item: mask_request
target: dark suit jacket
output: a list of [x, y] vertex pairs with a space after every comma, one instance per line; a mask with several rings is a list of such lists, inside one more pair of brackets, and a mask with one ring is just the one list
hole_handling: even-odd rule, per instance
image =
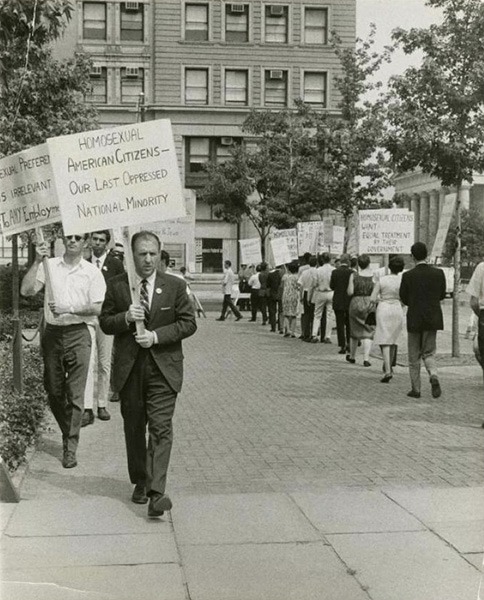
[[[186, 291], [186, 283], [181, 278], [157, 272], [150, 312], [149, 330], [156, 332], [159, 343], [152, 346], [149, 350], [161, 372], [175, 392], [180, 392], [183, 379], [183, 357], [181, 340], [194, 334], [197, 328], [194, 312]], [[112, 386], [114, 391], [121, 391], [134, 365], [140, 349], [134, 338], [135, 327], [134, 323], [127, 325], [125, 315], [131, 303], [131, 299], [127, 274], [121, 274], [108, 281], [106, 294], [99, 320], [101, 328], [105, 333], [114, 335], [114, 348], [112, 374]]]
[[104, 277], [106, 282], [110, 279], [117, 275], [124, 273], [124, 267], [122, 262], [118, 259], [108, 253], [106, 257], [101, 271]]
[[347, 290], [350, 277], [353, 272], [347, 265], [341, 265], [331, 272], [330, 287], [334, 292], [333, 301], [333, 309], [336, 310], [345, 311], [349, 309], [350, 298], [347, 293]]
[[443, 316], [440, 301], [444, 299], [446, 290], [446, 284], [444, 272], [440, 269], [422, 262], [403, 274], [400, 289], [400, 296], [402, 303], [408, 306], [407, 317], [407, 330], [411, 332], [434, 331], [443, 329]]
[[276, 269], [269, 272], [267, 278], [267, 283], [268, 297], [276, 301], [279, 297], [279, 289], [281, 284], [282, 276], [280, 269]]

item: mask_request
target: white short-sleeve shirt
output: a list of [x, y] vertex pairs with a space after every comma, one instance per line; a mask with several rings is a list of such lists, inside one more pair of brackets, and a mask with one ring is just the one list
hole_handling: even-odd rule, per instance
[[480, 308], [484, 310], [484, 262], [480, 262], [476, 267], [465, 291], [470, 295], [478, 298]]

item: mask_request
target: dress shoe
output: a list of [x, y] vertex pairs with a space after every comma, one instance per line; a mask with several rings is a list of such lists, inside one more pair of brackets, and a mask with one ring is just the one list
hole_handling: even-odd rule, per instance
[[346, 361], [350, 363], [351, 364], [355, 364], [356, 360], [349, 355], [346, 355]]
[[437, 398], [441, 396], [442, 392], [438, 377], [434, 375], [430, 377], [431, 390], [432, 396], [433, 398]]
[[103, 407], [99, 407], [98, 410], [97, 415], [99, 419], [103, 421], [107, 421], [111, 419], [111, 416], [109, 412]]
[[251, 319], [253, 318], [249, 319], [249, 322], [256, 322], [256, 319]]
[[81, 427], [85, 427], [86, 426], [94, 423], [94, 415], [92, 410], [88, 409], [86, 411], [85, 409], [83, 416], [82, 415]]
[[148, 498], [146, 494], [145, 485], [143, 484], [136, 484], [133, 491], [131, 499], [133, 503], [140, 504], [145, 504], [148, 502]]
[[292, 335], [288, 332], [286, 332], [285, 334], [284, 332], [284, 337], [289, 337]]
[[319, 343], [319, 339], [316, 337], [311, 337], [308, 341], [311, 343]]
[[421, 393], [414, 390], [412, 390], [407, 393], [408, 398], [409, 397], [414, 398], [419, 398], [421, 397]]
[[62, 466], [67, 469], [76, 467], [77, 466], [77, 462], [75, 452], [67, 450], [65, 450], [63, 455]]
[[215, 320], [217, 321], [224, 321], [225, 319], [225, 317], [220, 317]]
[[236, 317], [235, 321], [238, 321], [242, 319], [243, 317], [242, 315], [238, 315], [240, 316]]
[[371, 365], [371, 363], [370, 362], [365, 360], [363, 363], [363, 366], [366, 367], [370, 367]]
[[163, 494], [153, 494], [150, 498], [148, 508], [148, 517], [155, 517], [162, 516], [165, 511], [171, 510], [172, 506], [172, 502], [168, 496]]
[[330, 338], [324, 338], [323, 341], [324, 344], [331, 344], [332, 342]]
[[346, 349], [347, 348], [343, 347], [338, 351], [338, 354], [346, 354]]
[[390, 374], [386, 374], [380, 381], [383, 383], [389, 383], [393, 376]]
[[119, 396], [117, 392], [112, 392], [112, 394], [110, 398], [109, 399], [110, 402], [119, 402]]

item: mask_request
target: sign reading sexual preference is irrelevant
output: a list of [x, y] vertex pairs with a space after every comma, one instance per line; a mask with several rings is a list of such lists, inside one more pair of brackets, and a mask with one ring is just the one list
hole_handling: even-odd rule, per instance
[[60, 220], [60, 213], [54, 185], [52, 169], [48, 152], [47, 144], [42, 144], [0, 159], [0, 229], [3, 235], [11, 235], [55, 222]]
[[102, 229], [143, 224], [178, 218], [185, 216], [185, 204], [180, 179], [170, 120], [156, 120], [101, 130], [91, 131], [49, 139], [48, 144], [61, 213], [64, 232], [68, 235], [88, 232]]
[[376, 209], [374, 210], [360, 210], [358, 215], [359, 221], [359, 254], [409, 254], [411, 246], [414, 242], [414, 213], [405, 209]]

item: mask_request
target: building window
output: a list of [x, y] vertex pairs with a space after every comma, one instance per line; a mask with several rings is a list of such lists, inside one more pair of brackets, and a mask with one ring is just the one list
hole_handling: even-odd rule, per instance
[[228, 137], [223, 137], [216, 140], [215, 151], [215, 160], [217, 164], [223, 164], [232, 159], [232, 150], [234, 149], [234, 145], [239, 143], [240, 138], [234, 138], [227, 136]]
[[223, 273], [223, 239], [219, 238], [202, 238], [202, 272], [207, 273]]
[[90, 74], [91, 90], [91, 94], [87, 98], [88, 101], [93, 103], [100, 104], [107, 104], [107, 67], [93, 67]]
[[229, 105], [246, 106], [248, 103], [248, 70], [237, 70], [227, 69], [225, 72], [225, 104]]
[[326, 107], [326, 88], [327, 74], [319, 72], [304, 72], [304, 81], [303, 98], [304, 102], [319, 107]]
[[120, 22], [121, 31], [120, 32], [121, 41], [144, 41], [144, 4], [136, 2], [127, 2], [125, 3], [121, 3]]
[[265, 70], [265, 85], [264, 106], [283, 107], [287, 106], [287, 97], [288, 75], [288, 71], [277, 69]]
[[102, 2], [83, 2], [83, 39], [106, 40], [106, 3]]
[[304, 42], [307, 44], [327, 44], [328, 24], [328, 11], [324, 8], [305, 8], [304, 19]]
[[192, 3], [187, 3], [185, 6], [185, 40], [202, 41], [208, 41], [208, 4]]
[[249, 38], [249, 8], [248, 4], [231, 3], [226, 4], [225, 15], [225, 41], [232, 42], [248, 42]]
[[187, 68], [185, 72], [185, 104], [196, 105], [208, 105], [208, 68]]
[[138, 104], [140, 93], [144, 93], [144, 69], [136, 67], [121, 68], [121, 103], [126, 104]]
[[265, 43], [287, 43], [288, 39], [288, 7], [280, 5], [270, 5], [265, 7]]
[[188, 144], [188, 171], [191, 173], [198, 173], [204, 171], [204, 167], [210, 160], [210, 138], [201, 138], [193, 137], [191, 138], [187, 138]]

